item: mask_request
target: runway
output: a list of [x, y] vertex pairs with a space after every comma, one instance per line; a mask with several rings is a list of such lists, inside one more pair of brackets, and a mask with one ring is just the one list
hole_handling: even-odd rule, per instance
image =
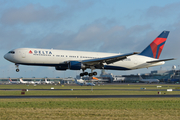
[[[28, 98], [26, 99], [33, 98], [162, 98], [169, 97], [167, 98], [174, 97], [180, 97], [180, 95], [172, 95], [162, 94], [160, 95], [18, 95], [0, 96], [0, 99], [21, 99], [26, 98], [24, 99]], [[160, 92], [164, 91], [167, 91], [167, 89], [93, 89], [93, 91], [104, 90], [109, 90], [126, 91], [162, 91]], [[28, 91], [73, 91], [71, 90], [75, 91], [86, 90], [92, 90], [90, 89], [28, 89]], [[0, 89], [0, 90], [9, 91], [18, 91], [27, 90], [25, 89]], [[180, 91], [180, 89], [173, 89], [173, 91]]]
[[48, 95], [41, 96], [29, 95], [31, 96], [27, 95], [29, 96], [25, 95], [21, 95], [19, 96], [0, 96], [0, 99], [16, 99], [31, 98], [171, 98], [180, 97], [180, 95], [50, 95], [46, 96]]
[[[95, 90], [111, 90], [126, 91], [167, 91], [167, 89], [92, 89]], [[28, 90], [37, 91], [48, 91], [46, 90], [51, 91], [71, 91], [72, 89], [28, 89]], [[0, 90], [15, 91], [20, 91], [23, 89], [0, 89]], [[90, 89], [73, 89], [73, 90], [73, 91], [78, 90], [92, 90]], [[173, 91], [180, 91], [180, 89], [173, 89]]]

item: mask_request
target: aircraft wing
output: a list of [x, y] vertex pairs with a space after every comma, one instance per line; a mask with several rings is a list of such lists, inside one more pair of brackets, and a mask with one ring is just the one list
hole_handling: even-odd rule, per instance
[[165, 59], [159, 60], [149, 61], [146, 63], [156, 63], [164, 61], [175, 60], [175, 58], [170, 58], [172, 59]]
[[83, 64], [88, 65], [98, 65], [99, 63], [99, 65], [103, 63], [109, 64], [122, 60], [126, 59], [127, 57], [135, 54], [139, 54], [136, 52], [132, 52], [134, 53], [131, 53], [119, 55], [107, 57], [94, 59], [84, 60], [82, 62]]

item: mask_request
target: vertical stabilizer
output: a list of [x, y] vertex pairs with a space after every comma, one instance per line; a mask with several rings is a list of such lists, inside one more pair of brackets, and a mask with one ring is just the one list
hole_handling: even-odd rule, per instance
[[142, 79], [141, 74], [140, 76], [139, 74], [140, 82]]
[[168, 36], [169, 32], [170, 31], [163, 31], [149, 46], [142, 51], [139, 55], [141, 55], [154, 58], [159, 59], [161, 53], [163, 48]]
[[9, 81], [12, 82], [12, 81], [9, 77]]

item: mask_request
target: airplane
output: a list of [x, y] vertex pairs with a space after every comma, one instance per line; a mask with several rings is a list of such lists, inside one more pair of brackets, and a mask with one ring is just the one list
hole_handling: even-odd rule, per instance
[[27, 84], [36, 84], [32, 81], [24, 81], [21, 79], [20, 78], [20, 83]]
[[[89, 80], [85, 80], [87, 84], [85, 85], [89, 84], [91, 86], [95, 86], [94, 82], [95, 83], [98, 84], [104, 82], [108, 82], [110, 80], [108, 79], [102, 79], [94, 77], [89, 77]], [[87, 82], [88, 81], [90, 82]]]
[[48, 84], [54, 84], [54, 81], [48, 81], [46, 77], [45, 80], [41, 83]]
[[149, 84], [154, 83], [159, 83], [159, 80], [157, 79], [143, 79], [139, 74], [140, 80], [139, 81], [146, 83], [151, 83]]
[[19, 81], [12, 81], [9, 77], [9, 83], [14, 84], [19, 84], [21, 82]]
[[93, 83], [87, 83], [84, 85], [89, 86], [95, 86], [95, 84]]
[[79, 79], [75, 79], [75, 83], [82, 86], [84, 85], [89, 86], [95, 86], [95, 84], [93, 83], [89, 83], [84, 80], [81, 78]]
[[90, 79], [85, 81], [96, 82], [100, 82], [107, 81], [109, 80], [105, 80], [94, 77], [90, 77], [88, 78]]
[[85, 81], [82, 79], [75, 79], [75, 83], [79, 85], [83, 86]]
[[39, 81], [34, 81], [34, 84], [41, 84], [41, 80]]
[[[56, 70], [68, 70], [66, 69], [75, 70], [80, 70], [84, 71], [79, 75], [81, 76], [88, 75], [90, 76], [97, 75], [97, 72], [93, 72], [93, 70], [97, 69], [118, 70], [131, 70], [143, 68], [148, 68], [154, 66], [162, 65], [166, 62], [164, 61], [174, 60], [174, 58], [168, 59], [159, 59], [161, 53], [167, 39], [169, 32], [170, 31], [163, 31], [156, 39], [141, 52], [140, 53], [134, 52], [125, 54], [115, 53], [90, 52], [77, 51], [59, 50], [49, 49], [27, 48], [20, 48], [9, 51], [8, 53], [4, 55], [4, 58], [9, 61], [15, 63], [17, 73], [18, 71], [19, 73], [19, 65], [25, 65], [44, 66], [48, 66], [55, 67]], [[91, 69], [91, 73], [85, 72], [86, 69]]]

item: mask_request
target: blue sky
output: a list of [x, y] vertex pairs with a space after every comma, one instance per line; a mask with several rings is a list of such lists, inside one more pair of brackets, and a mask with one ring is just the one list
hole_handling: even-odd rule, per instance
[[141, 70], [123, 71], [107, 71], [113, 73], [116, 75], [131, 74], [144, 73], [148, 73], [152, 70], [158, 70], [161, 68], [165, 70], [170, 70], [173, 65], [179, 66], [179, 52], [180, 35], [179, 37], [180, 29], [180, 4], [179, 0], [153, 0], [149, 1], [137, 0], [95, 0], [35, 0], [28, 1], [20, 0], [13, 1], [15, 0], [0, 0], [1, 7], [0, 8], [0, 54], [1, 58], [0, 69], [0, 76], [5, 77], [66, 77], [70, 76], [74, 77], [82, 71], [73, 71], [67, 70], [66, 72], [56, 71], [54, 68], [48, 67], [26, 66], [20, 65], [20, 73], [16, 73], [14, 64], [7, 61], [3, 58], [4, 54], [13, 49], [22, 47], [39, 48], [49, 48], [69, 50], [92, 51], [102, 52], [119, 53], [140, 52], [149, 44], [164, 30], [169, 30], [170, 32], [169, 36], [160, 58], [176, 58], [178, 60], [166, 62], [166, 64], [162, 66], [140, 69]]

